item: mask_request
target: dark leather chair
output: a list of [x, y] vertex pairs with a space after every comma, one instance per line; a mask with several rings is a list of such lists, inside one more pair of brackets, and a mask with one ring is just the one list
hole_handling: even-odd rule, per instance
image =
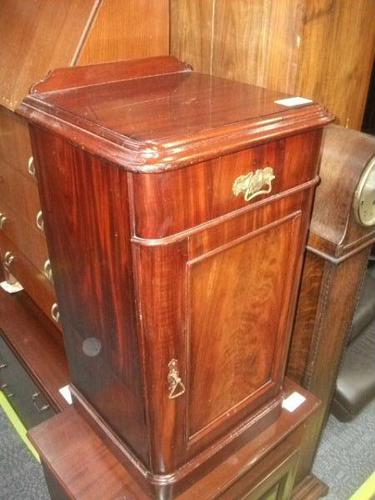
[[350, 421], [360, 412], [365, 405], [375, 398], [375, 264], [370, 264], [365, 280], [360, 299], [353, 321], [347, 347], [343, 359], [337, 382], [336, 390], [332, 405], [332, 412], [340, 421]]

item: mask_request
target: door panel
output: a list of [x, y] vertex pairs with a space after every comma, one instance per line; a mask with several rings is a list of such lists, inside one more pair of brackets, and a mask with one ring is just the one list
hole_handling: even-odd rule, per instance
[[248, 414], [253, 411], [264, 401], [264, 397], [271, 398], [280, 389], [282, 359], [284, 348], [291, 284], [295, 269], [297, 247], [295, 238], [299, 233], [300, 215], [291, 215], [212, 251], [188, 263], [188, 319], [189, 401], [187, 405], [188, 419], [188, 438], [195, 440], [229, 421], [239, 412]]

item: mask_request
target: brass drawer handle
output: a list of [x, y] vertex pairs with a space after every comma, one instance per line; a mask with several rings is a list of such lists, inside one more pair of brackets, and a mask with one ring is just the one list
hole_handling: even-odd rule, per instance
[[9, 268], [12, 263], [15, 259], [15, 258], [14, 254], [10, 251], [7, 251], [4, 256], [3, 263], [4, 268], [7, 270], [9, 270]]
[[51, 316], [53, 320], [57, 323], [59, 322], [60, 318], [59, 308], [57, 303], [54, 303], [51, 308]]
[[28, 172], [31, 176], [35, 178], [36, 176], [35, 166], [33, 156], [30, 156], [29, 161], [28, 159], [28, 164], [27, 168]]
[[232, 190], [235, 196], [244, 195], [244, 200], [248, 202], [259, 195], [271, 193], [272, 189], [272, 182], [275, 178], [273, 167], [264, 167], [266, 168], [256, 170], [256, 171], [237, 177], [233, 183]]
[[47, 278], [47, 279], [53, 283], [53, 278], [51, 266], [50, 259], [47, 259], [44, 264], [43, 268], [44, 270], [44, 274]]
[[178, 363], [177, 359], [172, 359], [168, 365], [169, 370], [168, 375], [169, 395], [169, 399], [175, 399], [182, 395], [185, 391], [185, 387], [179, 374]]
[[0, 214], [0, 230], [3, 229], [3, 228], [5, 224], [8, 220], [8, 219], [5, 214], [1, 213]]
[[40, 414], [41, 413], [49, 409], [50, 407], [50, 405], [46, 403], [45, 403], [40, 406], [39, 407], [38, 400], [40, 393], [37, 392], [32, 395], [32, 401], [34, 406], [37, 410]]
[[40, 231], [44, 231], [44, 224], [43, 215], [42, 211], [39, 211], [36, 216], [36, 225]]
[[14, 397], [15, 394], [11, 392], [7, 392], [9, 391], [7, 389], [9, 388], [8, 384], [5, 383], [1, 385], [0, 388], [3, 391], [4, 395], [5, 395], [10, 398], [13, 397]]

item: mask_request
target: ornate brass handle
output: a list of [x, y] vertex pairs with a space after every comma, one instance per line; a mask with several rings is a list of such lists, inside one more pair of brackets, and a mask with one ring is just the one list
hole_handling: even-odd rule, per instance
[[273, 167], [266, 167], [262, 169], [257, 169], [254, 173], [253, 171], [245, 175], [240, 176], [236, 178], [233, 184], [232, 189], [235, 196], [239, 196], [240, 194], [244, 194], [244, 199], [248, 202], [257, 196], [269, 193], [272, 191], [272, 182], [275, 178]]
[[168, 374], [169, 394], [169, 399], [175, 399], [185, 393], [185, 387], [179, 374], [178, 363], [177, 359], [172, 359], [168, 365], [169, 370]]

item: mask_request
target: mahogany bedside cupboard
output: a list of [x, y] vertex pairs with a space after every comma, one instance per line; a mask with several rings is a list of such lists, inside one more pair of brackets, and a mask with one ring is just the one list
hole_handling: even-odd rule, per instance
[[150, 495], [168, 499], [180, 493], [244, 443], [273, 423], [280, 416], [285, 367], [314, 190], [318, 180], [317, 172], [322, 128], [333, 119], [318, 104], [302, 100], [292, 101], [279, 93], [198, 73], [171, 56], [141, 60], [58, 70], [35, 86], [19, 110], [29, 120], [46, 233], [59, 303], [75, 404]]

